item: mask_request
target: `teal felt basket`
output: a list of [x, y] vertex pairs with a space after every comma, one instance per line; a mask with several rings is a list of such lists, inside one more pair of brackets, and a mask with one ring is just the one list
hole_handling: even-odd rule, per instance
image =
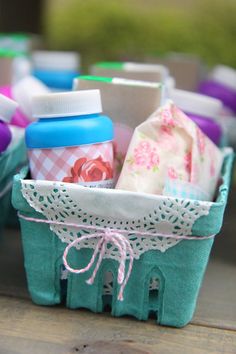
[[[0, 154], [0, 211], [1, 209], [0, 218], [0, 233], [2, 233], [5, 225], [10, 214], [11, 214], [15, 221], [17, 221], [17, 217], [15, 212], [12, 208], [11, 202], [11, 198], [13, 178], [16, 173], [18, 168], [22, 168], [22, 164], [26, 164], [26, 151], [23, 137], [18, 142], [13, 145], [4, 153]], [[14, 213], [11, 212], [14, 211]]]
[[[72, 309], [85, 308], [95, 312], [102, 312], [109, 308], [113, 316], [131, 315], [140, 320], [146, 320], [151, 315], [155, 315], [159, 324], [177, 327], [185, 326], [192, 318], [196, 305], [197, 298], [209, 257], [215, 235], [219, 233], [221, 228], [228, 195], [234, 154], [229, 150], [225, 157], [222, 169], [222, 182], [215, 202], [204, 202], [141, 194], [126, 191], [85, 188], [77, 185], [58, 182], [31, 181], [27, 169], [23, 169], [14, 179], [12, 203], [20, 215], [21, 230], [28, 286], [33, 301], [40, 305], [55, 305], [65, 301], [67, 307]], [[75, 247], [68, 250], [67, 261], [71, 267], [79, 269], [86, 267], [90, 261], [99, 239], [93, 238], [95, 228], [101, 233], [111, 232], [113, 236], [115, 231], [127, 238], [133, 250], [133, 267], [123, 293], [123, 301], [118, 298], [121, 286], [117, 281], [118, 270], [120, 263], [119, 247], [108, 243], [100, 265], [98, 266], [99, 253], [90, 269], [80, 274], [65, 271], [63, 260], [64, 249], [74, 242]], [[132, 258], [126, 248], [125, 274], [127, 275]], [[95, 270], [97, 272], [92, 285], [86, 282]]]

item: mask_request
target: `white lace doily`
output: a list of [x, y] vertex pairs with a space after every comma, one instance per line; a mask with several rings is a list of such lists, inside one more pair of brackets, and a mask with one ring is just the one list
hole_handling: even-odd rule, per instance
[[[127, 236], [134, 252], [134, 258], [137, 259], [145, 252], [149, 250], [156, 250], [164, 252], [179, 243], [180, 239], [151, 236], [135, 236], [135, 231], [150, 231], [150, 233], [158, 233], [170, 235], [190, 236], [192, 233], [192, 228], [197, 219], [204, 215], [208, 215], [211, 206], [211, 202], [198, 202], [191, 200], [176, 199], [169, 197], [140, 194], [120, 190], [98, 189], [91, 189], [72, 184], [57, 182], [42, 181], [22, 180], [22, 194], [27, 201], [34, 210], [41, 213], [49, 220], [57, 222], [64, 222], [65, 226], [50, 224], [50, 229], [59, 237], [61, 241], [69, 244], [79, 236], [88, 233], [94, 233], [94, 232], [65, 225], [69, 223], [96, 226], [113, 229], [112, 228], [131, 231]], [[111, 245], [106, 249], [105, 258], [115, 259], [119, 261], [120, 257], [118, 252], [114, 245]], [[97, 239], [90, 239], [80, 243], [76, 248], [89, 248], [94, 249], [97, 243]]]

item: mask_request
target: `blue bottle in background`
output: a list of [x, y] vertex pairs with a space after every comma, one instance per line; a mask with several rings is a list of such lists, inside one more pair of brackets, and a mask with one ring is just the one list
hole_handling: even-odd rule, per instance
[[71, 90], [74, 78], [79, 75], [80, 57], [78, 53], [74, 52], [47, 51], [34, 51], [32, 57], [33, 75], [40, 80], [51, 89], [55, 91], [64, 91]]

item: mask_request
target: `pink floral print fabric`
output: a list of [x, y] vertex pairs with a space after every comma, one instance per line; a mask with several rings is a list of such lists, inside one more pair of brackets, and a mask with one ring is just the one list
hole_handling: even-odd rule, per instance
[[159, 194], [163, 194], [166, 181], [174, 180], [191, 183], [199, 188], [213, 199], [215, 190], [219, 179], [223, 158], [221, 150], [201, 131], [195, 123], [191, 120], [169, 100], [165, 105], [160, 108], [149, 118], [135, 129], [116, 188], [133, 191]]

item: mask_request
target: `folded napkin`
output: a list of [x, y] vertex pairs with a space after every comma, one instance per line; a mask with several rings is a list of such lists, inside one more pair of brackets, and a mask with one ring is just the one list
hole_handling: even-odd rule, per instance
[[[155, 112], [144, 122], [137, 127], [134, 132], [116, 188], [126, 190], [164, 195], [166, 191], [170, 191], [173, 187], [170, 181], [180, 182], [182, 188], [184, 182], [189, 182], [187, 187], [190, 191], [191, 183], [195, 191], [197, 187], [199, 197], [209, 200], [213, 200], [220, 173], [223, 160], [223, 155], [221, 151], [198, 127], [198, 126], [176, 107], [172, 101], [168, 101], [165, 105], [161, 107]], [[187, 193], [182, 193], [186, 197]]]

